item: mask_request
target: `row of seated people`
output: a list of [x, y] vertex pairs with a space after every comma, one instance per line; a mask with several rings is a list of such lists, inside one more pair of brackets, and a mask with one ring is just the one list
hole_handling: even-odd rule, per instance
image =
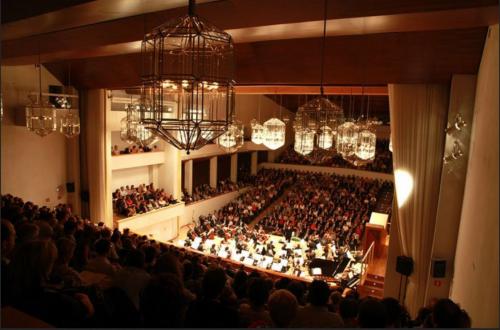
[[379, 140], [377, 143], [375, 159], [370, 163], [357, 166], [345, 160], [339, 155], [331, 151], [318, 148], [314, 149], [309, 155], [304, 156], [294, 151], [293, 144], [284, 150], [278, 160], [279, 163], [309, 165], [335, 167], [356, 169], [376, 172], [389, 173], [393, 173], [392, 154], [388, 149], [389, 142], [386, 140]]
[[290, 238], [292, 235], [307, 240], [313, 234], [335, 242], [336, 247], [348, 246], [350, 250], [358, 249], [364, 232], [364, 228], [377, 204], [377, 199], [380, 193], [387, 187], [392, 190], [391, 182], [352, 176], [345, 176], [314, 173], [301, 173], [296, 175], [294, 184], [283, 199], [263, 218], [259, 221], [259, 225], [263, 226], [267, 231]]
[[198, 186], [193, 189], [192, 194], [189, 194], [184, 188], [182, 200], [187, 204], [199, 201], [208, 199], [219, 195], [231, 192], [236, 191], [248, 185], [248, 183], [241, 181], [235, 183], [228, 179], [224, 180], [220, 180], [215, 188], [207, 184], [202, 184]]
[[113, 208], [116, 214], [125, 217], [130, 217], [137, 214], [141, 214], [170, 205], [178, 203], [171, 194], [167, 194], [163, 189], [155, 189], [152, 182], [149, 185], [141, 184], [137, 187], [133, 185], [124, 187], [123, 186], [116, 190], [112, 193], [113, 201]]
[[112, 148], [111, 152], [112, 156], [127, 154], [143, 153], [144, 152], [158, 151], [158, 147], [157, 145], [151, 146], [153, 147], [138, 145], [134, 145], [123, 148], [125, 149], [120, 150], [118, 146], [119, 145], [114, 145]]
[[[331, 289], [325, 281], [318, 280], [308, 283], [282, 278], [274, 279], [265, 273], [227, 266], [221, 259], [201, 255], [124, 231], [113, 230], [73, 215], [67, 205], [60, 205], [53, 209], [39, 206], [5, 194], [2, 198], [2, 237], [1, 300], [2, 308], [10, 307], [28, 314], [56, 327], [312, 327], [409, 327], [413, 326], [436, 327], [471, 327], [471, 321], [466, 312], [450, 299], [440, 299], [421, 309], [415, 320], [411, 320], [404, 307], [395, 299], [360, 298], [356, 290]], [[104, 280], [89, 285], [86, 274], [102, 275]]]

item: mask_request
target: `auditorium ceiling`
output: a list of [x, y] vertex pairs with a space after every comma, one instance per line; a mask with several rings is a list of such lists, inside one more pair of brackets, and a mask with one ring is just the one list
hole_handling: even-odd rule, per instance
[[[328, 0], [325, 81], [327, 85], [348, 86], [384, 86], [389, 83], [449, 82], [452, 74], [477, 74], [488, 25], [498, 23], [498, 0], [377, 0]], [[60, 81], [65, 81], [70, 66], [72, 84], [79, 88], [120, 88], [139, 85], [140, 79], [140, 43], [145, 32], [170, 19], [186, 13], [187, 0], [68, 0], [64, 1], [48, 0], [2, 0], [2, 65], [32, 64], [37, 62], [39, 52], [42, 62]], [[238, 86], [261, 86], [263, 94], [274, 94], [266, 91], [265, 86], [311, 86], [319, 84], [323, 5], [323, 0], [223, 0], [219, 1], [198, 1], [198, 14], [230, 33], [235, 40], [236, 68], [236, 81]], [[300, 92], [285, 97], [285, 107], [295, 110]]]

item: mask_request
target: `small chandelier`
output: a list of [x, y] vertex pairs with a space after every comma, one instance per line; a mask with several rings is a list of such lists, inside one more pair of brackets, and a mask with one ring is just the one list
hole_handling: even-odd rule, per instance
[[26, 107], [26, 126], [28, 130], [33, 132], [42, 137], [43, 137], [57, 130], [56, 111], [54, 106], [49, 102], [47, 98], [42, 95], [41, 70], [41, 65], [38, 63], [39, 83], [39, 90], [38, 94], [31, 94], [28, 96], [31, 102]]
[[299, 129], [295, 131], [295, 133], [294, 150], [298, 153], [305, 156], [309, 154], [313, 151], [314, 147], [314, 138], [315, 134], [314, 131], [308, 128], [304, 128], [306, 129]]
[[[326, 38], [327, 6], [327, 1], [325, 0], [324, 6], [323, 34], [321, 56], [321, 69], [320, 92], [320, 96], [304, 104], [298, 109], [294, 125], [296, 133], [295, 138], [307, 139], [307, 145], [309, 145], [311, 135], [317, 134], [317, 143], [319, 148], [327, 150], [333, 146], [333, 141], [337, 131], [337, 127], [344, 122], [343, 109], [334, 104], [324, 96], [324, 53]], [[302, 148], [299, 147], [294, 150], [304, 155]], [[309, 148], [305, 148], [306, 154], [310, 153]], [[302, 140], [297, 143], [302, 146]], [[312, 140], [314, 145], [314, 137]]]
[[258, 145], [263, 143], [264, 141], [264, 130], [265, 132], [264, 126], [260, 124], [257, 120], [253, 119], [251, 122], [252, 133], [251, 136], [251, 140], [253, 143]]
[[362, 128], [358, 135], [358, 141], [356, 149], [355, 154], [360, 160], [370, 162], [375, 159], [376, 147], [376, 142], [377, 138], [372, 125], [367, 125], [366, 127]]
[[[200, 148], [223, 134], [228, 128], [234, 108], [233, 71], [233, 43], [230, 35], [216, 27], [200, 19], [195, 13], [195, 0], [189, 0], [189, 14], [163, 24], [144, 36], [141, 53], [143, 67], [142, 82], [145, 87], [143, 91], [151, 101], [151, 108], [140, 108], [140, 122], [157, 135], [177, 148], [189, 152]], [[174, 112], [165, 104], [169, 100], [177, 103], [177, 108]]]
[[73, 114], [75, 113], [69, 112], [61, 118], [60, 127], [60, 132], [68, 138], [72, 138], [79, 135], [80, 133], [80, 120], [78, 114]]
[[120, 124], [120, 136], [121, 140], [130, 145], [136, 143], [137, 135], [137, 127], [139, 124], [139, 119], [137, 113], [137, 106], [131, 103], [125, 106], [126, 116], [121, 119]]
[[344, 159], [354, 156], [357, 148], [359, 132], [359, 127], [354, 121], [350, 120], [344, 123], [338, 127], [337, 132], [336, 148], [338, 153], [341, 154]]
[[272, 150], [280, 149], [285, 143], [286, 127], [284, 122], [277, 118], [272, 118], [268, 120], [263, 124], [264, 130], [264, 139], [263, 144], [268, 148]]
[[244, 142], [244, 135], [243, 124], [239, 121], [234, 120], [232, 125], [230, 124], [227, 131], [216, 139], [218, 146], [225, 150], [226, 152], [230, 153], [234, 152], [243, 146]]

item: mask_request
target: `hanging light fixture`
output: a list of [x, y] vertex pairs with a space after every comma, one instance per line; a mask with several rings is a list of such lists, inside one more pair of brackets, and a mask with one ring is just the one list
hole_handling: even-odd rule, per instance
[[69, 65], [68, 72], [68, 81], [67, 85], [64, 89], [65, 94], [55, 98], [60, 107], [67, 111], [61, 118], [59, 130], [64, 135], [68, 138], [72, 138], [80, 134], [80, 124], [79, 111], [78, 107], [73, 107], [74, 102], [70, 99], [77, 97], [77, 93], [73, 93], [73, 89], [71, 86], [71, 68]]
[[125, 106], [126, 116], [121, 119], [120, 124], [120, 136], [121, 140], [130, 145], [136, 143], [137, 137], [137, 127], [139, 123], [139, 118], [137, 110], [139, 109], [136, 103], [134, 105], [131, 97], [131, 102]]
[[[337, 128], [337, 133], [336, 148], [338, 153], [346, 160], [350, 161], [353, 156], [355, 156], [358, 140], [359, 128], [353, 119], [349, 119]], [[351, 96], [351, 101], [349, 107], [352, 115], [353, 100], [352, 93]]]
[[135, 122], [132, 124], [135, 130], [134, 135], [136, 143], [143, 147], [148, 147], [159, 141], [159, 138], [155, 135], [153, 130], [147, 128], [146, 125], [142, 124], [139, 119], [139, 114], [144, 107], [145, 111], [150, 111], [151, 107], [151, 103], [146, 94], [141, 90], [141, 95], [139, 99], [136, 103], [132, 105], [133, 109], [133, 114], [132, 118]]
[[[268, 120], [263, 124], [264, 130], [264, 136], [263, 143], [268, 149], [275, 150], [281, 148], [285, 144], [286, 130], [286, 126], [284, 122], [277, 118], [272, 118]], [[281, 100], [280, 102], [280, 114], [281, 112]]]
[[42, 94], [41, 65], [39, 56], [39, 62], [36, 66], [38, 69], [38, 77], [39, 91], [28, 96], [31, 102], [26, 107], [26, 126], [28, 130], [33, 132], [42, 137], [43, 137], [57, 130], [56, 113], [56, 109]]
[[323, 34], [321, 54], [321, 69], [320, 92], [320, 96], [307, 102], [298, 109], [294, 125], [296, 132], [295, 137], [305, 139], [307, 141], [296, 141], [294, 147], [297, 152], [302, 153], [296, 150], [302, 150], [302, 145], [309, 145], [309, 138], [312, 130], [313, 136], [317, 134], [317, 147], [328, 150], [333, 146], [333, 141], [337, 132], [337, 128], [344, 120], [343, 109], [331, 102], [324, 94], [324, 70], [326, 34], [327, 10], [327, 1], [325, 0], [324, 5], [324, 15]]
[[264, 126], [260, 124], [260, 117], [261, 95], [259, 95], [258, 104], [258, 115], [259, 121], [255, 120], [257, 119], [252, 119], [250, 123], [251, 125], [252, 132], [251, 136], [251, 140], [253, 143], [258, 145], [263, 143], [264, 141]]
[[369, 102], [370, 100], [368, 95], [368, 101], [367, 110], [366, 121], [364, 125], [360, 125], [360, 130], [358, 136], [358, 141], [355, 153], [356, 157], [365, 162], [370, 162], [375, 159], [376, 147], [376, 142], [377, 138], [376, 133], [375, 126], [377, 122], [369, 119]]
[[314, 142], [315, 132], [312, 130], [308, 128], [304, 128], [302, 129], [298, 129], [295, 131], [295, 135], [294, 150], [298, 153], [305, 156], [309, 154], [313, 151], [314, 147]]
[[[143, 66], [142, 80], [144, 87], [144, 92], [150, 94], [152, 103], [150, 109], [140, 108], [140, 122], [157, 135], [177, 148], [188, 151], [199, 149], [224, 133], [228, 128], [234, 108], [233, 71], [233, 43], [230, 35], [218, 28], [200, 19], [195, 13], [195, 0], [189, 0], [189, 9], [188, 14], [158, 26], [143, 37], [141, 54]], [[166, 104], [167, 99], [177, 103], [177, 109], [172, 112]]]
[[218, 146], [227, 152], [230, 153], [234, 152], [243, 146], [244, 142], [244, 127], [242, 123], [238, 120], [233, 119], [233, 123], [229, 125], [228, 130], [223, 134], [216, 139]]

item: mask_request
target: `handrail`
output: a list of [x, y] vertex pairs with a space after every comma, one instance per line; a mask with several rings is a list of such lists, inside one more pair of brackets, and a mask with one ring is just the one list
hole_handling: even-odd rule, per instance
[[364, 263], [369, 254], [371, 254], [374, 248], [375, 241], [373, 241], [367, 250], [367, 251], [364, 256], [361, 262]]
[[370, 245], [361, 261], [362, 265], [361, 275], [360, 284], [363, 285], [366, 279], [368, 271], [369, 266], [372, 262], [373, 261], [374, 253], [375, 241], [373, 241]]

